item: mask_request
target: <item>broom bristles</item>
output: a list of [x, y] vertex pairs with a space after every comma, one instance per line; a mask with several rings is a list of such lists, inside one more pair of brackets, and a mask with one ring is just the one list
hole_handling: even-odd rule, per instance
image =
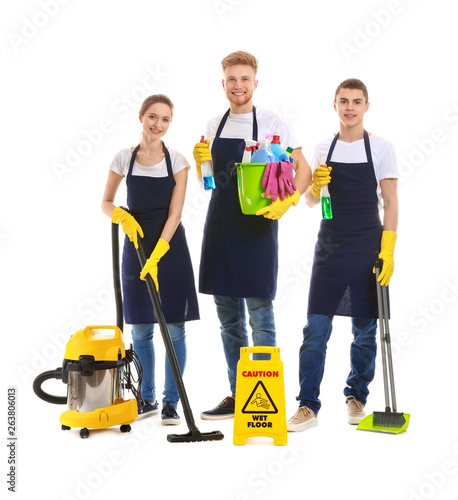
[[373, 425], [379, 427], [402, 427], [406, 421], [405, 417], [403, 413], [397, 413], [387, 411], [383, 412], [374, 412], [373, 417]]

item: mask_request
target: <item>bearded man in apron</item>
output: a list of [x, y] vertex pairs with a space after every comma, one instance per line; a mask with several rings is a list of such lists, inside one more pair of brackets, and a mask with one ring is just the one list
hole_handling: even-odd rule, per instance
[[[246, 304], [253, 333], [253, 345], [258, 346], [276, 346], [276, 335], [272, 302], [276, 295], [278, 263], [278, 220], [299, 198], [311, 181], [311, 172], [296, 138], [290, 128], [275, 113], [254, 107], [252, 101], [254, 91], [258, 83], [256, 79], [257, 61], [250, 53], [240, 51], [231, 54], [222, 60], [224, 76], [222, 84], [231, 107], [225, 114], [210, 120], [205, 131], [206, 143], [197, 143], [193, 151], [198, 173], [202, 162], [212, 160], [216, 185], [210, 201], [204, 230], [199, 279], [199, 292], [213, 295], [221, 328], [221, 333], [227, 365], [231, 394], [213, 409], [202, 413], [200, 418], [213, 420], [233, 417], [235, 404], [236, 370], [241, 348], [248, 345], [245, 310]], [[236, 186], [230, 175], [236, 163], [241, 162], [247, 137], [256, 141], [270, 133], [279, 135], [283, 143], [295, 149], [292, 154], [295, 173], [296, 192], [272, 203], [264, 215], [256, 216], [243, 215], [240, 208]]]
[[[363, 409], [369, 393], [368, 386], [375, 375], [376, 333], [378, 313], [375, 278], [373, 272], [375, 252], [379, 252], [384, 264], [379, 279], [382, 286], [388, 286], [394, 267], [394, 251], [398, 218], [397, 171], [394, 149], [390, 142], [374, 134], [368, 134], [363, 128], [363, 118], [369, 107], [367, 89], [359, 79], [349, 79], [341, 83], [336, 90], [334, 106], [340, 120], [340, 130], [338, 134], [318, 144], [312, 166], [314, 180], [305, 193], [306, 202], [310, 207], [319, 204], [321, 185], [329, 184], [333, 218], [322, 220], [316, 245], [309, 292], [308, 313], [299, 359], [300, 392], [298, 397], [299, 409], [288, 422], [288, 431], [302, 431], [318, 424], [317, 415], [322, 405], [319, 397], [325, 362], [326, 348], [332, 329], [333, 316], [349, 316], [352, 320], [353, 340], [350, 353], [351, 368], [344, 391], [346, 399], [349, 424], [358, 424], [365, 415]], [[378, 211], [384, 206], [383, 227]]]

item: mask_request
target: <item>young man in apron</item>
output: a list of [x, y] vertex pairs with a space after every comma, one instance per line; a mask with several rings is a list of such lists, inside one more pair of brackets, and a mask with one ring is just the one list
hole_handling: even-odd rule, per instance
[[[368, 386], [374, 377], [376, 352], [376, 333], [378, 313], [375, 278], [373, 272], [375, 252], [379, 252], [384, 264], [379, 279], [383, 286], [388, 286], [394, 267], [394, 251], [398, 218], [397, 171], [394, 149], [388, 141], [363, 129], [363, 118], [369, 107], [367, 89], [360, 80], [350, 79], [341, 83], [336, 90], [334, 105], [340, 122], [339, 134], [318, 144], [312, 166], [314, 180], [305, 195], [307, 205], [314, 206], [319, 203], [321, 185], [329, 184], [333, 218], [322, 220], [316, 245], [309, 294], [307, 321], [299, 356], [300, 378], [299, 408], [288, 424], [288, 431], [301, 431], [316, 425], [321, 403], [319, 397], [325, 362], [326, 348], [332, 329], [334, 315], [351, 317], [353, 337], [350, 354], [351, 368], [344, 391], [347, 405], [348, 423], [357, 425], [365, 415], [363, 409], [369, 393]], [[383, 227], [380, 220], [379, 209], [384, 208]]]
[[[204, 231], [200, 268], [199, 292], [213, 295], [221, 328], [222, 341], [227, 364], [231, 394], [214, 408], [201, 414], [202, 419], [220, 419], [233, 417], [235, 404], [236, 369], [240, 354], [240, 348], [248, 345], [245, 310], [245, 303], [248, 310], [254, 345], [276, 346], [276, 335], [272, 302], [276, 295], [278, 262], [278, 220], [291, 206], [295, 205], [311, 180], [310, 168], [301, 151], [300, 145], [290, 127], [272, 112], [254, 107], [251, 99], [258, 83], [256, 79], [257, 61], [250, 53], [240, 51], [231, 54], [222, 60], [224, 76], [222, 84], [231, 108], [225, 113], [210, 120], [205, 131], [207, 142], [195, 144], [194, 152], [198, 173], [202, 162], [212, 160], [216, 185], [210, 201]], [[243, 215], [240, 208], [236, 186], [231, 177], [231, 173], [236, 163], [241, 162], [246, 139], [258, 140], [271, 133], [279, 135], [282, 143], [295, 149], [292, 154], [295, 173], [296, 192], [272, 203], [264, 216]]]

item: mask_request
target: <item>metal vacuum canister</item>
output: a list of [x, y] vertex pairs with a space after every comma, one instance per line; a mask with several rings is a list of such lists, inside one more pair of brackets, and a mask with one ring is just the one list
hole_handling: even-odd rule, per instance
[[92, 411], [98, 408], [110, 406], [125, 395], [123, 384], [125, 361], [125, 351], [121, 331], [117, 328], [112, 327], [90, 326], [75, 333], [67, 344], [62, 370], [62, 379], [67, 385], [67, 402], [69, 409], [84, 412]]
[[88, 376], [84, 376], [77, 372], [69, 372], [67, 391], [67, 403], [70, 410], [76, 410], [82, 412], [92, 411], [98, 408], [112, 405], [120, 398], [124, 399], [124, 389], [122, 383], [124, 372], [124, 366], [118, 368], [106, 369], [94, 371], [92, 375]]

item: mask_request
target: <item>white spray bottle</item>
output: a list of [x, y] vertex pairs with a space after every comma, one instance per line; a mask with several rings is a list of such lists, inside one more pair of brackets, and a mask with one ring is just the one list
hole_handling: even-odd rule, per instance
[[244, 152], [242, 159], [242, 163], [250, 163], [252, 151], [255, 151], [255, 147], [259, 147], [260, 143], [256, 141], [248, 139], [245, 139], [245, 144], [246, 144]]

